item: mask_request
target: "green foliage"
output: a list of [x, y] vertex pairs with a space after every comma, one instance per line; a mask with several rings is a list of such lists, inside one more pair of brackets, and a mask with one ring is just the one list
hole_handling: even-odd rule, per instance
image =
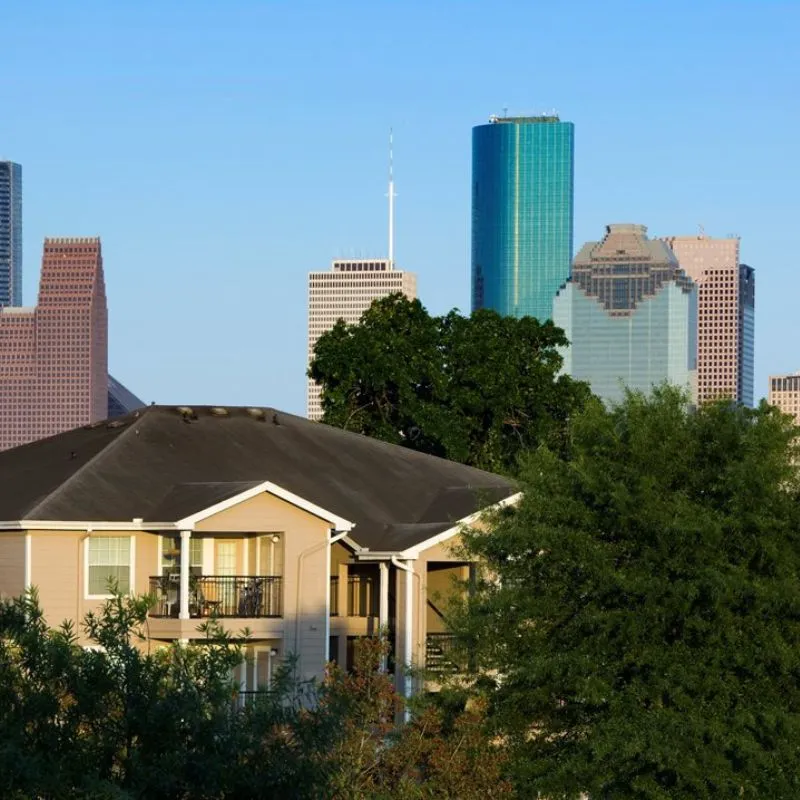
[[271, 688], [243, 705], [234, 701], [237, 693], [230, 671], [242, 662], [242, 646], [212, 620], [204, 625], [205, 638], [190, 646], [170, 645], [150, 651], [146, 638], [147, 612], [153, 598], [123, 597], [117, 593], [98, 611], [85, 619], [85, 629], [97, 650], [81, 647], [71, 625], [49, 630], [34, 590], [26, 597], [0, 602], [0, 796], [11, 800], [76, 798], [84, 800], [274, 798], [353, 800], [357, 798], [502, 797], [497, 792], [500, 760], [484, 763], [487, 741], [481, 713], [441, 715], [435, 708], [423, 709], [414, 724], [397, 728], [396, 721], [403, 704], [394, 691], [391, 677], [378, 668], [387, 646], [381, 639], [363, 639], [351, 674], [332, 666], [323, 684], [296, 684], [291, 660], [274, 676]]
[[787, 418], [765, 405], [755, 411], [723, 403], [691, 411], [679, 391], [663, 387], [649, 399], [635, 393], [610, 412], [595, 402], [573, 421], [569, 461], [544, 448], [531, 453], [521, 476], [526, 493], [519, 509], [498, 515], [489, 534], [471, 533], [468, 546], [489, 568], [458, 625], [480, 667], [498, 733], [506, 736], [513, 753], [513, 775], [522, 797], [577, 798], [584, 792], [591, 798], [795, 798], [800, 796], [800, 581], [800, 505], [793, 428]]
[[563, 332], [548, 321], [543, 324], [532, 318], [503, 317], [490, 310], [479, 310], [467, 318], [454, 311], [442, 317], [431, 317], [420, 302], [397, 294], [375, 301], [356, 326], [340, 322], [318, 340], [308, 375], [323, 386], [324, 422], [452, 460], [501, 473], [515, 473], [519, 452], [543, 442], [558, 450], [563, 444], [568, 418], [582, 406], [589, 394], [586, 386], [558, 374], [562, 361], [558, 349], [567, 345]]

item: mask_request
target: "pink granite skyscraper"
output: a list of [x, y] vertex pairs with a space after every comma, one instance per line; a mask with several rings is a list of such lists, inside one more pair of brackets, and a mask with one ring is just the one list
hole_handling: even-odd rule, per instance
[[100, 238], [56, 238], [45, 240], [38, 303], [35, 308], [9, 307], [0, 309], [0, 449], [6, 449], [105, 418], [107, 410], [107, 312]]
[[754, 341], [755, 269], [739, 261], [740, 243], [738, 237], [714, 238], [702, 234], [694, 236], [671, 236], [663, 239], [675, 254], [682, 268], [698, 286], [697, 373], [697, 395], [700, 403], [722, 398], [729, 398], [751, 407], [754, 401]]

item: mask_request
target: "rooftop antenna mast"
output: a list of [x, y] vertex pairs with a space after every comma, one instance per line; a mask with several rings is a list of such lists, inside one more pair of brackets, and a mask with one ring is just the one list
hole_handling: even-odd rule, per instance
[[394, 188], [393, 169], [393, 131], [390, 127], [389, 136], [389, 183], [388, 188], [389, 210], [388, 245], [388, 257], [390, 270], [394, 267], [394, 201], [396, 196]]

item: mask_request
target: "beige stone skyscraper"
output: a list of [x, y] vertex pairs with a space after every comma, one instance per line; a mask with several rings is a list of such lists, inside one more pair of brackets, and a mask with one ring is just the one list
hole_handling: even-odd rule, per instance
[[796, 424], [800, 425], [800, 371], [799, 373], [770, 376], [769, 384], [768, 402], [777, 407], [783, 412], [794, 416]]
[[755, 270], [739, 261], [740, 241], [738, 237], [712, 238], [702, 234], [694, 236], [665, 237], [664, 241], [672, 248], [682, 268], [698, 286], [697, 379], [697, 394], [699, 403], [727, 396], [749, 406], [753, 405]]
[[[350, 324], [358, 322], [362, 314], [374, 300], [398, 292], [405, 294], [409, 299], [416, 299], [416, 274], [394, 268], [394, 262], [389, 259], [352, 259], [348, 260], [334, 260], [330, 271], [309, 272], [308, 327], [308, 363], [310, 363], [315, 345], [321, 334], [331, 329], [340, 318]], [[307, 416], [313, 420], [319, 420], [322, 415], [319, 385], [308, 378], [307, 399]]]

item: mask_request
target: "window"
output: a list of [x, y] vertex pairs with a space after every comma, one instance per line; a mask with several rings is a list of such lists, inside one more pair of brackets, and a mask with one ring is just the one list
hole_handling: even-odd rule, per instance
[[124, 593], [130, 590], [132, 582], [132, 555], [133, 537], [89, 537], [87, 545], [87, 596], [107, 596], [109, 592], [109, 580], [116, 581], [120, 591]]

